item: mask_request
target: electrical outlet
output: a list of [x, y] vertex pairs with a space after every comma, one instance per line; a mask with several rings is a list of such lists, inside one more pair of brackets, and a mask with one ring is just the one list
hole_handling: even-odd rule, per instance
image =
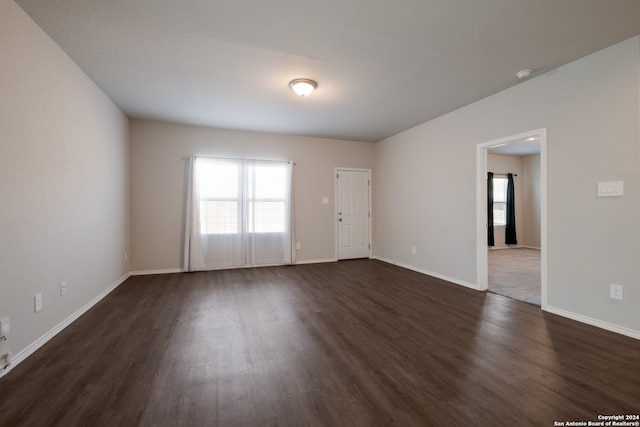
[[623, 287], [622, 285], [614, 284], [610, 284], [610, 298], [613, 299], [619, 300], [623, 300]]
[[417, 252], [416, 246], [412, 246], [412, 248], [411, 249], [413, 255], [414, 253], [414, 256]]
[[128, 253], [126, 250], [124, 253], [124, 261], [127, 261], [128, 259]]
[[296, 250], [300, 250], [301, 249], [301, 245], [298, 241], [296, 244]]
[[67, 284], [66, 282], [62, 282], [60, 285], [60, 295], [62, 296], [66, 294], [67, 292]]
[[43, 302], [42, 293], [39, 293], [35, 295], [34, 300], [34, 312], [38, 312], [38, 311], [42, 310], [43, 306]]

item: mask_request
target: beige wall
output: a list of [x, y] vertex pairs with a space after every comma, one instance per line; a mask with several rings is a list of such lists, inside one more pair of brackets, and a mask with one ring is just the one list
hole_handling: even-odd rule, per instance
[[[130, 269], [123, 256], [128, 244], [128, 120], [104, 94], [44, 32], [12, 0], [0, 0], [0, 204], [1, 237], [0, 242], [0, 318], [11, 317], [11, 331], [7, 341], [0, 341], [0, 356], [10, 350], [19, 361], [44, 336], [122, 279]], [[43, 293], [43, 309], [35, 314], [33, 300], [36, 293]], [[67, 295], [60, 296], [60, 282], [67, 282]]]
[[[446, 277], [459, 283], [474, 286], [476, 282], [476, 145], [542, 128], [547, 128], [548, 229], [548, 310], [640, 336], [640, 265], [637, 260], [640, 240], [640, 37], [634, 37], [446, 115], [391, 137], [375, 145], [374, 214], [375, 256]], [[624, 196], [615, 198], [597, 198], [596, 191], [598, 181], [624, 180]], [[624, 302], [608, 298], [610, 282], [624, 285]], [[417, 254], [411, 255], [410, 246], [417, 246]]]
[[[517, 174], [514, 178], [514, 184], [516, 219], [516, 227], [518, 246], [525, 247], [540, 248], [541, 219], [540, 182], [540, 154], [523, 156], [487, 153], [487, 170], [498, 174], [511, 173]], [[509, 246], [504, 243], [505, 239], [505, 227], [496, 226], [494, 230], [495, 248], [503, 248]]]
[[[640, 334], [640, 266], [637, 262], [640, 233], [640, 42], [638, 36], [375, 144], [225, 130], [135, 120], [130, 123], [118, 109], [41, 29], [11, 0], [0, 0], [0, 220], [3, 226], [0, 247], [0, 318], [11, 317], [11, 333], [7, 342], [0, 341], [0, 356], [11, 350], [18, 358], [126, 276], [129, 271], [181, 269], [185, 155], [198, 155], [295, 160], [294, 174], [297, 240], [302, 247], [297, 256], [302, 262], [335, 258], [334, 166], [373, 168], [374, 255], [471, 286], [476, 282], [475, 156], [477, 144], [544, 127], [548, 130], [548, 204], [549, 306], [552, 310]], [[624, 180], [624, 197], [596, 198], [597, 181]], [[608, 299], [608, 283], [623, 284], [625, 301]], [[33, 296], [43, 293], [44, 309], [33, 313]], [[523, 198], [535, 197], [541, 190], [523, 188]], [[68, 286], [68, 294], [60, 297], [59, 286], [64, 280]], [[130, 263], [123, 258], [128, 250]]]
[[523, 200], [523, 210], [525, 214], [525, 218], [522, 225], [523, 235], [523, 241], [520, 245], [535, 248], [541, 248], [541, 189], [540, 154], [522, 156], [523, 174], [523, 186], [522, 190]]
[[[372, 168], [373, 159], [373, 144], [316, 138], [228, 130], [146, 121], [132, 120], [131, 125], [131, 246], [133, 271], [166, 270], [182, 269], [183, 210], [185, 193], [185, 156], [196, 155], [205, 156], [295, 161], [294, 184], [296, 240], [302, 245], [297, 254], [299, 262], [335, 259], [334, 167]], [[329, 197], [329, 204], [322, 204], [323, 197]]]

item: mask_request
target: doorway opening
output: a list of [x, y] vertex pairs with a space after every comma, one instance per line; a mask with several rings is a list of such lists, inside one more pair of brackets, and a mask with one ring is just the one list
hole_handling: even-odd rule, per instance
[[[536, 130], [491, 141], [477, 145], [477, 281], [479, 290], [487, 290], [537, 305], [546, 310], [547, 304], [547, 149], [546, 129]], [[510, 209], [515, 209], [516, 229], [518, 234], [517, 245], [512, 242], [505, 243], [505, 229], [501, 221], [497, 227], [489, 218], [493, 211], [488, 210], [488, 175], [490, 171], [499, 179], [506, 178], [510, 173], [516, 192], [515, 202]], [[489, 242], [490, 224], [492, 225], [495, 243]], [[497, 203], [498, 217], [500, 214], [501, 203]]]

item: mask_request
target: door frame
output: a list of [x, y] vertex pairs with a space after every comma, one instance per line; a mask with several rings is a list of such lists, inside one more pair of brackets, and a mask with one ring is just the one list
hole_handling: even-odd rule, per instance
[[540, 137], [540, 159], [541, 237], [541, 309], [546, 311], [548, 303], [548, 266], [547, 262], [548, 252], [548, 239], [547, 166], [547, 132], [545, 127], [535, 130], [494, 140], [483, 143], [477, 145], [476, 151], [477, 167], [476, 187], [477, 223], [477, 289], [483, 291], [488, 289], [487, 221], [487, 186], [486, 182], [487, 170], [487, 154], [489, 148], [506, 145], [519, 139], [534, 137]]
[[372, 219], [373, 215], [372, 210], [372, 188], [371, 169], [364, 168], [342, 167], [334, 167], [334, 237], [335, 241], [334, 250], [334, 259], [339, 260], [339, 242], [338, 207], [338, 177], [339, 171], [358, 172], [368, 172], [368, 209], [369, 213], [368, 222], [369, 244], [369, 251], [368, 258], [372, 257], [373, 242], [372, 227]]

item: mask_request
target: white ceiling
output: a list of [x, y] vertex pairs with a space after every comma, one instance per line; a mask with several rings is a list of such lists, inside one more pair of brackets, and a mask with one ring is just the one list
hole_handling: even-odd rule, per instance
[[[534, 76], [640, 33], [640, 0], [472, 0], [251, 0], [16, 0], [19, 4], [130, 117], [234, 129], [274, 132], [375, 142], [519, 83], [515, 72], [530, 67]], [[300, 77], [317, 80], [319, 89], [304, 99], [291, 92], [287, 82]]]
[[506, 155], [523, 156], [541, 153], [541, 148], [540, 137], [524, 137], [507, 142], [501, 145], [491, 147], [486, 150], [490, 153]]

